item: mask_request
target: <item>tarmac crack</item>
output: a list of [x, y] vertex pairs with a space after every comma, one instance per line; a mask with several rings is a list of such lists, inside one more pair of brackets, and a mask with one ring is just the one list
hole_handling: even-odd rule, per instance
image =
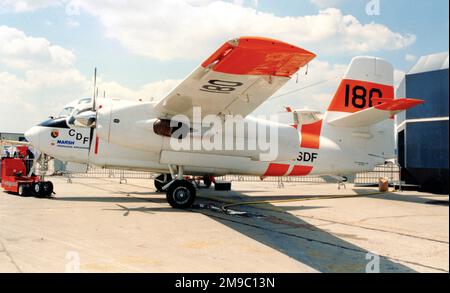
[[[240, 221], [223, 217], [216, 215], [205, 213], [198, 211], [190, 210], [195, 213], [199, 213], [210, 217], [246, 226], [274, 233], [280, 234], [286, 236], [304, 240], [309, 242], [313, 242], [341, 249], [358, 253], [366, 254], [367, 251], [360, 249], [353, 248], [333, 243], [325, 241], [315, 239], [290, 233], [280, 231], [272, 229], [258, 225], [247, 223]], [[406, 263], [412, 265], [418, 266], [443, 272], [449, 273], [449, 271], [445, 269], [431, 266], [419, 263], [397, 258], [392, 257], [384, 255], [380, 255], [380, 257], [389, 260]]]
[[0, 252], [4, 252], [7, 257], [9, 258], [11, 263], [12, 263], [19, 273], [22, 273], [22, 271], [10, 253], [7, 249], [5, 245], [1, 239], [0, 240], [0, 244], [2, 248], [2, 250]]
[[[295, 214], [290, 213], [285, 211], [281, 211], [276, 209], [262, 208], [252, 206], [251, 208], [259, 210], [264, 210], [277, 213], [286, 214], [291, 214], [297, 217], [302, 218], [318, 220], [330, 223], [331, 224], [337, 224], [345, 226], [353, 227], [367, 230], [388, 233], [401, 236], [415, 239], [419, 239], [432, 242], [444, 244], [449, 244], [449, 242], [447, 241], [436, 239], [405, 233], [388, 230], [383, 229], [364, 226], [359, 225], [355, 224], [336, 221], [326, 219]], [[216, 199], [208, 198], [204, 198], [209, 200], [218, 201]], [[364, 219], [357, 222], [361, 222], [370, 219]], [[431, 216], [437, 216], [435, 215], [428, 215]], [[401, 217], [406, 217], [404, 216], [398, 216]], [[378, 217], [381, 218], [383, 217]], [[388, 218], [390, 217], [385, 217]]]
[[331, 224], [336, 224], [340, 225], [347, 226], [364, 229], [368, 230], [381, 232], [388, 233], [415, 239], [419, 239], [427, 241], [439, 243], [444, 244], [449, 244], [449, 242], [447, 241], [436, 239], [429, 238], [405, 233], [392, 231], [383, 229], [364, 226], [362, 226], [354, 224], [330, 220], [321, 218], [296, 215], [302, 218], [312, 219], [327, 222]]

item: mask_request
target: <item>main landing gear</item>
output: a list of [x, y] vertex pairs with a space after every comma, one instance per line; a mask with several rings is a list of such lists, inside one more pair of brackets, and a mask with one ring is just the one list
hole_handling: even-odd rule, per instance
[[162, 193], [164, 191], [163, 187], [172, 181], [172, 176], [169, 174], [161, 174], [154, 179], [154, 184], [157, 191]]
[[154, 183], [155, 187], [158, 192], [166, 192], [166, 198], [168, 202], [173, 208], [180, 209], [186, 209], [192, 206], [195, 200], [196, 196], [196, 189], [194, 185], [191, 181], [184, 178], [184, 173], [183, 166], [176, 166], [176, 172], [173, 165], [169, 165], [170, 174], [162, 174], [155, 178]]
[[192, 206], [195, 200], [196, 196], [196, 189], [193, 184], [189, 181], [184, 179], [175, 179], [170, 185], [167, 189], [166, 194], [166, 198], [168, 202], [173, 208], [180, 209], [186, 209]]
[[[155, 178], [154, 182], [156, 190], [159, 192], [166, 192], [166, 198], [168, 202], [173, 208], [180, 209], [186, 209], [192, 206], [195, 200], [196, 196], [196, 188], [198, 184], [193, 180], [183, 177], [184, 173], [183, 166], [176, 166], [176, 173], [174, 166], [169, 166], [171, 174], [162, 174]], [[213, 178], [208, 176], [204, 176], [203, 181], [204, 185], [208, 188], [210, 187], [212, 182], [213, 182]]]

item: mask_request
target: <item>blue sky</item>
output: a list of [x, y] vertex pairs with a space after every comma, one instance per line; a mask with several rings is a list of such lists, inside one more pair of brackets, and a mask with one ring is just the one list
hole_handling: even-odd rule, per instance
[[[449, 0], [420, 1], [406, 0], [380, 0], [380, 15], [367, 15], [366, 6], [370, 0], [290, 0], [228, 1], [224, 4], [209, 0], [163, 1], [122, 1], [101, 0], [97, 1], [41, 0], [36, 1], [16, 0], [0, 0], [0, 25], [8, 38], [2, 41], [12, 44], [21, 39], [21, 54], [13, 54], [15, 63], [11, 64], [11, 48], [2, 50], [0, 45], [0, 86], [0, 100], [17, 95], [17, 103], [27, 109], [30, 119], [18, 126], [5, 120], [11, 111], [0, 110], [0, 131], [23, 130], [52, 111], [59, 109], [64, 103], [89, 93], [89, 85], [94, 65], [99, 68], [102, 81], [108, 94], [128, 98], [139, 95], [140, 98], [159, 97], [179, 80], [184, 78], [204, 59], [227, 39], [242, 34], [258, 34], [276, 37], [315, 52], [318, 56], [315, 66], [317, 78], [324, 76], [324, 70], [329, 75], [340, 74], [354, 55], [373, 55], [385, 58], [394, 64], [396, 69], [406, 71], [413, 65], [419, 56], [437, 52], [448, 51], [449, 37]], [[310, 92], [312, 98], [322, 103], [326, 101], [325, 96], [332, 94], [335, 83]], [[35, 38], [43, 39], [48, 43], [37, 46], [43, 52], [36, 52]], [[333, 34], [333, 26], [344, 22], [342, 31]], [[30, 85], [27, 92], [20, 88], [20, 83]], [[285, 101], [296, 103], [293, 96]], [[301, 102], [299, 106], [316, 106]], [[311, 77], [305, 83], [318, 81]], [[59, 84], [52, 88], [52, 81]], [[45, 62], [44, 55], [51, 59]], [[123, 2], [121, 7], [116, 2]], [[312, 23], [308, 17], [315, 19]]]

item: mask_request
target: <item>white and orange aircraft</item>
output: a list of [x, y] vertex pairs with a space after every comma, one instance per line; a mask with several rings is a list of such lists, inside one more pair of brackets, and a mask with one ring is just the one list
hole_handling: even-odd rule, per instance
[[[243, 37], [226, 43], [196, 69], [160, 102], [140, 102], [99, 98], [79, 102], [68, 117], [52, 119], [30, 129], [25, 134], [29, 142], [42, 152], [60, 160], [93, 165], [106, 168], [147, 171], [162, 173], [154, 180], [157, 191], [166, 192], [168, 203], [175, 208], [188, 208], [194, 203], [197, 189], [188, 176], [202, 176], [205, 183], [209, 186], [211, 178], [228, 174], [267, 176], [294, 176], [321, 175], [344, 176], [371, 170], [377, 165], [382, 164], [394, 153], [391, 128], [394, 115], [424, 102], [416, 99], [394, 99], [393, 68], [387, 61], [373, 57], [357, 57], [353, 59], [325, 115], [310, 111], [293, 111], [294, 125], [282, 124], [268, 120], [252, 118], [249, 114], [287, 83], [293, 75], [315, 58], [315, 54], [294, 46], [276, 40], [254, 37]], [[250, 130], [259, 129], [275, 129], [275, 143], [270, 144], [270, 149], [254, 148], [261, 135]], [[195, 121], [196, 109], [201, 109], [202, 115], [215, 115], [217, 124], [206, 131], [204, 121]], [[236, 133], [223, 130], [228, 121], [235, 118], [230, 115], [240, 115], [243, 129]], [[233, 147], [221, 148], [205, 147], [213, 135], [217, 141], [231, 140]], [[174, 147], [174, 142], [179, 143], [188, 140], [190, 148], [180, 149]], [[235, 147], [239, 138], [247, 141], [240, 147]], [[262, 156], [276, 149], [271, 156]], [[179, 120], [180, 114], [188, 120]], [[192, 148], [197, 142], [200, 148]]]

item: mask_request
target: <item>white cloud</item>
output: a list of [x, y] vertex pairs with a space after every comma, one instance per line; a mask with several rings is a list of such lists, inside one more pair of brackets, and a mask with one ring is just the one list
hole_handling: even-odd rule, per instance
[[77, 5], [84, 11], [96, 16], [104, 27], [108, 37], [117, 40], [133, 53], [161, 60], [169, 60], [177, 58], [192, 59], [205, 58], [227, 39], [241, 35], [259, 35], [277, 38], [315, 51], [331, 54], [355, 54], [388, 50], [403, 49], [416, 41], [415, 35], [397, 33], [383, 25], [375, 23], [362, 24], [355, 16], [343, 14], [340, 10], [331, 8], [323, 10], [315, 15], [288, 17], [280, 17], [270, 13], [260, 12], [254, 8], [223, 1], [183, 1], [179, 0], [165, 1], [160, 0], [146, 1], [129, 0], [125, 2], [108, 0], [98, 1], [76, 0]]
[[41, 8], [53, 5], [57, 5], [61, 4], [61, 0], [7, 0], [0, 0], [0, 12], [2, 11], [25, 12], [33, 11]]
[[315, 60], [310, 63], [309, 69], [303, 68], [298, 74], [298, 83], [297, 76], [293, 76], [293, 78], [269, 100], [265, 102], [262, 106], [258, 108], [255, 114], [277, 113], [283, 110], [285, 106], [289, 106], [294, 109], [305, 109], [316, 110], [324, 112], [328, 107], [348, 66], [347, 64], [332, 64], [325, 61]]
[[100, 97], [105, 91], [107, 97], [110, 97], [123, 99], [136, 100], [140, 99], [144, 101], [157, 101], [161, 99], [181, 81], [179, 80], [168, 80], [160, 81], [149, 83], [137, 89], [131, 89], [116, 82], [112, 81], [104, 81], [100, 80], [98, 87]]
[[[74, 67], [75, 57], [71, 51], [50, 43], [47, 39], [27, 36], [24, 32], [11, 27], [1, 26], [0, 31], [0, 131], [24, 131], [49, 116], [57, 114], [65, 104], [82, 97], [92, 95], [92, 85], [91, 78], [83, 75]], [[137, 89], [130, 89], [117, 82], [100, 80], [98, 90], [107, 92], [108, 97], [136, 100], [140, 97], [144, 100], [159, 99], [179, 82], [175, 80], [169, 80], [147, 84]]]
[[0, 26], [0, 69], [0, 84], [0, 130], [23, 130], [57, 110], [56, 108], [77, 96], [84, 93], [88, 86], [85, 78], [73, 67], [75, 56], [71, 51], [56, 45], [51, 44], [47, 39], [27, 36], [24, 32], [17, 29], [5, 26]]
[[[243, 35], [258, 35], [277, 38], [319, 53], [352, 55], [383, 50], [395, 50], [404, 48], [415, 42], [416, 38], [414, 35], [395, 32], [383, 25], [375, 23], [361, 23], [355, 16], [343, 14], [339, 9], [331, 8], [322, 10], [314, 15], [282, 17], [256, 10], [259, 1], [232, 0], [228, 1], [198, 0], [157, 0], [151, 1], [129, 0], [98, 0], [94, 1], [84, 0], [59, 0], [59, 4], [65, 6], [65, 14], [77, 12], [73, 15], [86, 12], [97, 17], [104, 28], [106, 36], [119, 42], [133, 53], [161, 60], [205, 58], [227, 39]], [[0, 0], [0, 9], [10, 9], [19, 12], [57, 4], [58, 0], [25, 1]], [[310, 0], [317, 4], [324, 5], [343, 0]]]
[[19, 69], [26, 69], [52, 66], [53, 67], [67, 67], [73, 65], [75, 58], [74, 54], [70, 51], [55, 45], [51, 45], [45, 38], [36, 38], [27, 36], [21, 31], [17, 29], [5, 26], [0, 26], [0, 62], [9, 67]]
[[321, 8], [337, 7], [342, 1], [343, 0], [310, 0], [310, 2]]
[[67, 26], [70, 28], [76, 28], [80, 26], [80, 23], [77, 21], [71, 18], [68, 18], [66, 22]]
[[405, 56], [405, 60], [408, 62], [413, 62], [417, 61], [417, 56], [410, 54], [406, 54]]

